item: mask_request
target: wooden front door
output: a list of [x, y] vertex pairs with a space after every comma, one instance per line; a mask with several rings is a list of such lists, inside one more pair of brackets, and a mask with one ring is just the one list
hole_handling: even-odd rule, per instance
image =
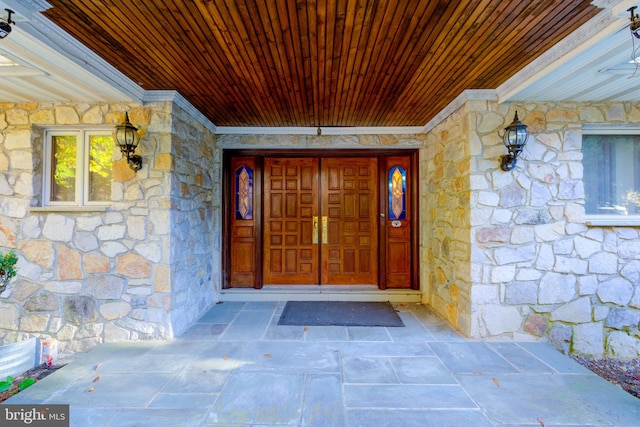
[[223, 233], [223, 287], [260, 287], [264, 285], [377, 285], [380, 289], [395, 288], [418, 288], [418, 271], [417, 176], [417, 151], [389, 150], [324, 150], [300, 150], [295, 153], [280, 151], [230, 150], [224, 154]]
[[377, 242], [377, 158], [264, 158], [264, 196], [263, 203], [264, 221], [263, 284], [377, 284], [378, 269]]
[[287, 159], [265, 158], [264, 165], [264, 223], [263, 278], [264, 284], [318, 284], [318, 257], [317, 224], [317, 218], [319, 210], [318, 189], [318, 159], [304, 158], [291, 158]]
[[328, 158], [322, 159], [321, 178], [322, 195], [321, 200], [322, 219], [321, 260], [322, 264], [320, 284], [377, 284], [378, 267], [377, 224], [378, 219], [377, 170], [377, 158]]

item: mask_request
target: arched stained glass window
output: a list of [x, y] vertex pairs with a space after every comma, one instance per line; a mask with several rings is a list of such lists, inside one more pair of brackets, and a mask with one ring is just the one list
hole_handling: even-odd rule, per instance
[[252, 169], [245, 166], [242, 166], [236, 170], [236, 187], [237, 191], [236, 204], [236, 219], [243, 220], [248, 220], [253, 219], [253, 173]]
[[389, 177], [388, 181], [389, 189], [389, 220], [406, 220], [406, 172], [401, 166], [395, 166], [389, 169]]

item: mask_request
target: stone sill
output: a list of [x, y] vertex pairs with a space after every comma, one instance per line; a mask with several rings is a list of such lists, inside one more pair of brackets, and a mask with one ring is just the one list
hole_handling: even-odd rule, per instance
[[109, 210], [110, 206], [45, 206], [43, 207], [33, 207], [29, 208], [30, 212], [39, 213], [55, 213], [59, 212], [78, 213], [86, 213], [101, 212], [105, 212]]
[[640, 226], [640, 216], [635, 215], [630, 217], [610, 216], [598, 216], [588, 217], [585, 222], [587, 226], [595, 226], [628, 227], [636, 227]]

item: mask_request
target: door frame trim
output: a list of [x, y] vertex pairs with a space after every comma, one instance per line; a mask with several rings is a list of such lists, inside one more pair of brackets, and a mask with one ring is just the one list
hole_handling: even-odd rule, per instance
[[[231, 158], [240, 156], [255, 157], [257, 166], [263, 169], [265, 157], [287, 157], [291, 158], [304, 157], [378, 157], [378, 176], [386, 176], [385, 162], [379, 161], [387, 156], [409, 156], [411, 164], [411, 181], [415, 184], [410, 186], [411, 198], [412, 202], [410, 206], [412, 220], [411, 231], [411, 289], [420, 290], [419, 268], [419, 181], [418, 148], [378, 148], [356, 149], [336, 149], [328, 147], [321, 149], [223, 149], [222, 176], [222, 275], [222, 289], [231, 289], [230, 282], [230, 259], [231, 239], [230, 224], [232, 212], [231, 193], [232, 183]], [[378, 286], [380, 290], [387, 289], [386, 282], [386, 251], [379, 251]], [[256, 250], [254, 263], [256, 267], [254, 288], [259, 289], [263, 287], [262, 267], [262, 250]], [[386, 194], [385, 180], [379, 179], [379, 209], [385, 211], [387, 199], [382, 195]], [[256, 215], [256, 248], [262, 248], [262, 215]], [[382, 222], [380, 222], [378, 235], [379, 241], [378, 248], [384, 247], [386, 240]], [[254, 191], [254, 200], [255, 206], [262, 206], [262, 191]], [[254, 177], [254, 189], [261, 189], [263, 182], [261, 173]]]

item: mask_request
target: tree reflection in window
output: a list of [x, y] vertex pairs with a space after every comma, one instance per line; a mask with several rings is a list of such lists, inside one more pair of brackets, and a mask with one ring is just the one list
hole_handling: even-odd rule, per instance
[[73, 135], [54, 136], [52, 140], [52, 174], [54, 179], [51, 182], [51, 201], [67, 202], [75, 200], [76, 180], [76, 164], [77, 138]]

